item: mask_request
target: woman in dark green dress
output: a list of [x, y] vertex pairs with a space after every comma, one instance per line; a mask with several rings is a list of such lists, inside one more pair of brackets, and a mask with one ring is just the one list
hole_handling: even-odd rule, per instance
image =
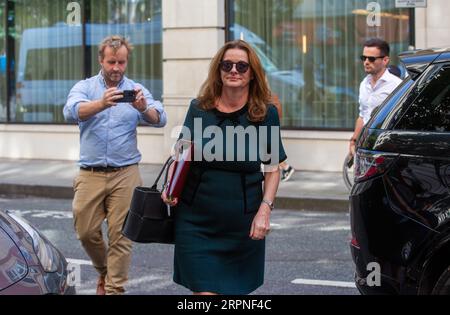
[[174, 207], [175, 221], [175, 240], [174, 281], [188, 288], [196, 294], [249, 294], [264, 283], [265, 238], [270, 230], [270, 216], [279, 182], [278, 164], [287, 158], [281, 141], [277, 109], [270, 104], [270, 93], [261, 64], [254, 50], [245, 41], [233, 41], [221, 48], [212, 61], [207, 81], [203, 85], [198, 98], [191, 103], [185, 121], [181, 138], [194, 141], [195, 154], [187, 181], [179, 200], [169, 200], [164, 191], [163, 200]]

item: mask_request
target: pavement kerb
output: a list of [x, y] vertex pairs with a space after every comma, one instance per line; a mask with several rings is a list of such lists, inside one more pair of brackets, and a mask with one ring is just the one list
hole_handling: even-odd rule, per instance
[[6, 184], [2, 183], [4, 184], [0, 184], [0, 195], [4, 195], [21, 196], [30, 196], [47, 198], [62, 199], [72, 199], [74, 195], [73, 188], [69, 187], [50, 186], [36, 185], [28, 185], [10, 184]]
[[285, 197], [281, 196], [276, 198], [275, 203], [275, 208], [280, 209], [300, 210], [317, 211], [340, 212], [347, 212], [349, 209], [349, 199], [327, 198], [299, 197], [295, 198], [291, 197]]
[[[300, 197], [290, 197], [278, 196], [275, 201], [275, 205], [276, 209], [304, 210], [315, 211], [344, 212], [348, 211], [349, 207], [349, 203], [348, 199], [330, 198]], [[0, 186], [0, 195], [17, 196], [15, 197], [28, 196], [61, 199], [72, 199], [74, 194], [73, 189], [70, 187], [35, 185], [30, 185], [8, 184], [2, 183]]]

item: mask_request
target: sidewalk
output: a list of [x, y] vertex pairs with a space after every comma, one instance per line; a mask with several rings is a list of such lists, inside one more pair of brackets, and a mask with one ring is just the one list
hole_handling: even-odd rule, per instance
[[[45, 160], [0, 159], [0, 195], [25, 195], [54, 198], [73, 198], [72, 182], [78, 170], [76, 162]], [[297, 171], [288, 182], [281, 182], [275, 203], [276, 208], [303, 210], [348, 211], [348, 191], [342, 179], [341, 173], [329, 172], [315, 172]], [[140, 164], [140, 170], [145, 186], [151, 186], [163, 165], [145, 164]]]

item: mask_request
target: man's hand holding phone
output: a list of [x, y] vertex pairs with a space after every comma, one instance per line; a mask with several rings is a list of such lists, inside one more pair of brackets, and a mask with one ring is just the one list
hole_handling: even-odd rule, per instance
[[108, 108], [112, 106], [116, 106], [118, 102], [122, 97], [123, 96], [122, 91], [119, 90], [115, 87], [111, 88], [110, 88], [105, 91], [103, 97], [101, 101], [103, 103], [104, 107], [104, 108]]
[[135, 107], [139, 112], [143, 113], [147, 108], [147, 103], [142, 90], [143, 89], [137, 88], [133, 91], [136, 93], [134, 102], [132, 102], [133, 107]]
[[142, 90], [142, 89], [138, 87], [134, 89], [135, 93], [135, 98], [134, 102], [131, 103], [134, 108], [142, 114], [143, 114], [147, 117], [146, 120], [153, 124], [159, 123], [160, 119], [158, 111], [152, 107], [147, 104], [147, 101]]

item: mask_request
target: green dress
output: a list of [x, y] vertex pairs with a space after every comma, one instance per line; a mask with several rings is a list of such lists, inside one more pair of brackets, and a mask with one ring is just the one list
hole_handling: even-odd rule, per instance
[[[249, 237], [252, 221], [259, 208], [263, 196], [262, 185], [264, 179], [260, 163], [276, 165], [287, 158], [282, 145], [279, 128], [269, 128], [279, 126], [279, 119], [275, 106], [269, 106], [267, 116], [263, 122], [255, 124], [247, 119], [248, 110], [247, 105], [237, 112], [224, 114], [216, 110], [204, 111], [198, 107], [198, 103], [195, 99], [191, 104], [184, 124], [190, 131], [196, 153], [209, 152], [214, 154], [215, 160], [205, 154], [201, 160], [193, 162], [178, 205], [174, 210], [175, 228], [174, 281], [194, 292], [213, 292], [227, 295], [251, 293], [264, 283], [265, 240], [254, 241]], [[235, 138], [233, 159], [226, 159], [227, 152], [231, 147], [226, 145], [231, 137], [227, 133], [227, 127], [234, 128], [238, 126], [254, 128], [257, 132], [259, 141], [250, 141], [248, 136], [244, 144]], [[220, 141], [216, 143], [215, 149], [211, 149], [212, 138], [211, 131], [224, 135], [222, 147]], [[277, 154], [269, 155], [272, 151], [272, 142], [278, 142]], [[264, 152], [255, 157], [255, 149]]]

